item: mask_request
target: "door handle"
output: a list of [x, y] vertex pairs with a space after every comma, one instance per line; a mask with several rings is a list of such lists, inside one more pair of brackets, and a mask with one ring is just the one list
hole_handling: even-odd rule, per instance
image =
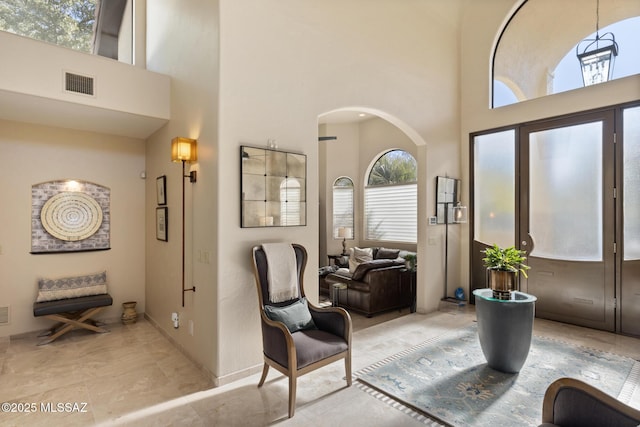
[[[533, 238], [529, 233], [528, 235], [528, 239], [526, 240], [522, 240], [521, 242], [521, 246], [524, 248], [529, 247], [528, 253], [530, 253], [533, 251], [535, 244]], [[530, 241], [530, 245], [529, 243]]]

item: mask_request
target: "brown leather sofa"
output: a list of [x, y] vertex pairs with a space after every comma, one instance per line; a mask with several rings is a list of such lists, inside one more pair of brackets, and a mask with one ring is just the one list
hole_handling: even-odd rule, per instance
[[[383, 312], [406, 307], [412, 307], [415, 300], [415, 273], [406, 272], [403, 255], [409, 252], [401, 251], [396, 259], [376, 259], [374, 254], [374, 260], [364, 262], [358, 265], [352, 273], [346, 268], [342, 268], [325, 276], [320, 282], [321, 291], [328, 293], [333, 298], [337, 297], [337, 305], [346, 309], [361, 313], [369, 317]], [[332, 292], [334, 285], [338, 285], [337, 293]]]

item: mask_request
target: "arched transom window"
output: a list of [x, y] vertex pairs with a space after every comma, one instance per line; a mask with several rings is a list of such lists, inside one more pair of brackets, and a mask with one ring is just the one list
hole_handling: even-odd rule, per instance
[[[512, 16], [504, 28], [494, 51], [493, 66], [492, 106], [497, 107], [580, 88], [640, 73], [640, 0], [525, 0]], [[611, 44], [610, 34], [615, 42], [615, 55], [611, 54], [612, 63], [599, 60], [606, 56], [603, 51]]]

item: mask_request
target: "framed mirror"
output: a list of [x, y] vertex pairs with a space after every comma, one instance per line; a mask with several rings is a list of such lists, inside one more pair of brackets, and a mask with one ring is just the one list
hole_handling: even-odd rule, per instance
[[241, 227], [306, 226], [306, 155], [255, 147], [241, 146]]
[[452, 178], [438, 176], [436, 179], [436, 216], [438, 224], [452, 223], [454, 222], [453, 209], [456, 203], [460, 201], [460, 180]]

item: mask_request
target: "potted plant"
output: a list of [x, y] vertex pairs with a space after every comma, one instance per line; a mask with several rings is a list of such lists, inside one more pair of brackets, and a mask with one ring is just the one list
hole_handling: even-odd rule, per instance
[[523, 262], [526, 260], [525, 251], [519, 250], [513, 246], [506, 248], [501, 248], [495, 244], [482, 252], [486, 255], [483, 259], [484, 264], [488, 272], [488, 280], [489, 286], [493, 291], [494, 298], [499, 299], [510, 299], [510, 292], [517, 289], [517, 280], [520, 272], [526, 278], [528, 277], [526, 271], [531, 268]]
[[415, 271], [417, 263], [417, 255], [412, 253], [409, 253], [404, 256], [405, 264], [406, 269], [412, 272]]

